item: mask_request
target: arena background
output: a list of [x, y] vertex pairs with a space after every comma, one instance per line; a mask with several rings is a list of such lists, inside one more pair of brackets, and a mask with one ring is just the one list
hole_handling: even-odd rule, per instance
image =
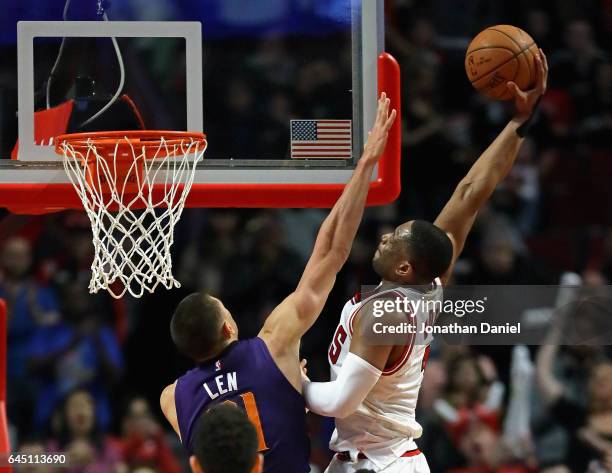
[[[558, 284], [562, 272], [578, 272], [586, 285], [612, 285], [612, 4], [611, 0], [501, 1], [471, 0], [387, 1], [387, 48], [400, 62], [403, 75], [403, 194], [395, 204], [367, 211], [351, 255], [318, 322], [303, 340], [302, 352], [308, 360], [312, 379], [327, 379], [327, 348], [344, 302], [363, 284], [377, 283], [370, 262], [379, 235], [400, 222], [415, 218], [433, 220], [463, 174], [510, 117], [505, 104], [480, 100], [466, 79], [462, 60], [469, 40], [486, 25], [512, 23], [528, 31], [548, 55], [551, 81], [537, 121], [511, 173], [480, 217], [456, 271], [455, 282], [479, 284]], [[33, 217], [11, 215], [2, 210], [0, 225], [1, 257], [0, 296], [8, 300], [8, 411], [13, 451], [69, 451], [83, 459], [93, 455], [99, 469], [74, 469], [88, 472], [119, 471], [172, 473], [186, 470], [185, 455], [163, 420], [158, 407], [159, 391], [190, 365], [175, 353], [168, 332], [169, 319], [178, 301], [193, 290], [206, 289], [219, 296], [237, 319], [242, 337], [255, 336], [269, 311], [296, 286], [325, 210], [199, 210], [187, 209], [177, 229], [174, 248], [175, 274], [184, 287], [170, 291], [160, 290], [139, 300], [126, 297], [119, 301], [86, 293], [92, 249], [89, 222], [83, 213], [72, 212]], [[531, 438], [518, 458], [503, 454], [503, 423], [509, 390], [512, 347], [434, 347], [419, 401], [424, 434], [419, 443], [434, 471], [540, 471], [551, 465], [573, 467], [569, 459], [584, 428], [564, 410], [544, 407], [534, 381], [531, 385]], [[240, 62], [211, 65], [226, 68], [232, 78], [218, 96], [227, 99], [214, 105], [234, 115], [238, 134], [228, 130], [233, 147], [249, 147], [258, 125], [244, 131], [254, 112], [264, 120], [285, 122], [293, 109], [327, 103], [343, 65], [330, 62], [304, 69], [303, 87], [261, 88]], [[0, 45], [0, 148], [7, 157], [16, 139], [16, 47], [12, 27], [3, 29]], [[575, 404], [588, 410], [590, 367], [606, 353], [606, 349], [561, 350], [555, 361], [555, 371]], [[332, 420], [309, 416], [313, 471], [324, 469], [331, 455], [326, 446], [333, 426]], [[267, 64], [269, 75], [292, 62], [291, 47], [278, 40], [272, 47], [252, 45], [252, 61]], [[436, 400], [446, 400], [471, 422], [445, 422], [436, 409]], [[473, 407], [504, 384], [507, 394], [486, 413]], [[71, 438], [69, 423], [84, 426], [84, 438]], [[90, 407], [95, 406], [95, 428], [89, 430]], [[610, 386], [612, 376], [608, 370], [598, 382]], [[19, 471], [53, 472], [48, 466]], [[137, 13], [139, 1], [123, 2]], [[540, 348], [531, 346], [532, 360]], [[157, 56], [162, 71], [165, 56]], [[18, 0], [3, 0], [10, 7]], [[221, 34], [212, 40], [226, 41]]]

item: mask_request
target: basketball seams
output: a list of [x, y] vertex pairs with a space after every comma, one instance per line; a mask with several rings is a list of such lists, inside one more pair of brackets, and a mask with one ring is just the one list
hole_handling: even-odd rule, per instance
[[[494, 68], [481, 75], [481, 76], [473, 80], [469, 79], [472, 84], [477, 81], [481, 79], [494, 72], [501, 67], [502, 67], [512, 60], [517, 59], [528, 50], [527, 49], [517, 53], [502, 63], [501, 63]], [[487, 47], [485, 48], [478, 48], [481, 49], [505, 49], [511, 51], [513, 51], [508, 48]]]
[[[514, 43], [517, 45], [519, 50], [522, 51], [529, 48], [533, 43], [524, 48], [522, 48], [520, 44], [513, 37], [507, 33], [501, 30], [497, 29], [493, 27], [489, 27], [491, 28], [487, 28], [487, 30], [495, 31], [507, 37]], [[517, 31], [521, 31], [518, 28]]]
[[[532, 63], [527, 58], [527, 63], [529, 68], [530, 74], [530, 79], [535, 80], [536, 76], [535, 70], [532, 71]], [[535, 61], [535, 54], [530, 50], [535, 46], [536, 46], [535, 42], [529, 46], [529, 48], [525, 51], [528, 52], [533, 56], [534, 60], [534, 67], [536, 66]]]
[[[504, 64], [497, 68], [480, 77], [477, 81], [482, 80], [493, 74], [502, 67], [506, 65], [510, 61], [506, 61]], [[518, 74], [519, 68], [520, 68], [519, 59], [517, 58], [521, 55], [514, 57], [510, 59], [516, 59], [517, 63], [517, 66], [514, 72], [513, 78], [507, 81], [514, 81], [514, 80]], [[493, 99], [499, 99], [503, 96], [507, 89], [502, 89], [502, 92], [495, 95], [489, 97]], [[479, 89], [477, 86], [477, 90], [484, 91], [484, 87]]]
[[[525, 54], [525, 61], [526, 61], [529, 72], [529, 76], [530, 82], [534, 76], [533, 73], [531, 66], [531, 62], [527, 56], [527, 54]], [[531, 53], [530, 48], [532, 47], [528, 47], [525, 52]]]
[[474, 52], [487, 49], [504, 49], [511, 52], [511, 53], [516, 54], [515, 50], [504, 46], [494, 46], [488, 45], [490, 46], [485, 46], [473, 49], [468, 50], [467, 53], [468, 55], [473, 53]]
[[[514, 43], [518, 46], [520, 52], [516, 53], [515, 58], [526, 52], [531, 52], [531, 48], [535, 45], [535, 41], [532, 40], [532, 42], [523, 48], [521, 46], [512, 36], [505, 32], [501, 30], [492, 27], [486, 29], [495, 31], [507, 37]], [[530, 76], [531, 79], [533, 76], [533, 72], [531, 68], [530, 60], [526, 59], [529, 70]], [[516, 30], [520, 36], [523, 36], [524, 31], [517, 27]]]
[[[485, 29], [473, 39], [471, 45], [478, 46], [472, 49], [468, 48], [465, 60], [465, 67], [470, 82], [477, 90], [493, 100], [506, 99], [510, 98], [510, 92], [502, 82], [515, 82], [521, 89], [530, 88], [534, 79], [535, 65], [530, 64], [537, 55], [533, 47], [537, 47], [536, 42], [525, 32], [521, 29], [510, 25], [497, 25]], [[491, 59], [503, 61], [483, 73], [480, 69], [487, 66]], [[478, 77], [472, 78], [472, 72], [479, 73]], [[508, 50], [512, 56], [508, 57]], [[483, 54], [476, 57], [479, 52]], [[484, 50], [488, 50], [485, 54]]]
[[[500, 49], [509, 51], [513, 53], [513, 56], [509, 58], [505, 61], [499, 64], [492, 69], [486, 72], [479, 77], [474, 79], [475, 80], [469, 79], [472, 84], [476, 81], [486, 76], [501, 67], [502, 67], [515, 58], [519, 61], [518, 57], [526, 51], [528, 51], [536, 44], [533, 42], [524, 48], [512, 37], [503, 31], [490, 27], [483, 31], [494, 31], [507, 37], [518, 47], [519, 51], [517, 52], [510, 48], [503, 46], [492, 46], [490, 45], [468, 50], [467, 55], [470, 55], [477, 51], [489, 49]], [[531, 66], [529, 64], [529, 60], [527, 60], [528, 65], [531, 78], [532, 76]], [[518, 29], [516, 30], [520, 31], [522, 30]]]
[[[520, 61], [518, 58], [522, 53], [522, 52], [514, 58], [517, 60], [517, 66], [515, 69], [514, 74], [512, 80], [514, 82], [518, 73], [520, 69]], [[500, 93], [495, 97], [496, 99], [500, 99], [509, 91], [506, 89], [501, 89], [501, 93]]]
[[[473, 80], [469, 79], [472, 84], [477, 81], [485, 77], [498, 69], [514, 59], [516, 59], [516, 56], [512, 56], [502, 63], [499, 64], [490, 70], [478, 77]], [[488, 49], [493, 49], [491, 48], [485, 48]]]
[[[520, 69], [520, 60], [519, 58], [520, 54], [516, 56], [515, 56], [517, 60], [517, 66], [515, 69], [513, 77], [511, 81], [513, 82], [515, 81], [517, 76]], [[499, 96], [500, 97], [504, 96], [508, 91], [506, 88]]]
[[[536, 43], [534, 42], [528, 45], [523, 49], [519, 43], [513, 38], [508, 34], [500, 30], [493, 28], [488, 28], [483, 31], [494, 31], [505, 36], [518, 46], [519, 51], [517, 52], [513, 49], [509, 48], [505, 46], [493, 46], [489, 45], [474, 49], [469, 49], [467, 53], [468, 56], [471, 55], [477, 51], [481, 51], [485, 49], [504, 49], [513, 53], [513, 56], [508, 58], [508, 59], [494, 67], [493, 69], [489, 70], [475, 79], [470, 79], [470, 83], [474, 83], [476, 81], [481, 79], [487, 75], [494, 71], [498, 68], [504, 66], [510, 62], [511, 60], [516, 58], [518, 62], [519, 61], [518, 57], [533, 46]], [[529, 73], [531, 76], [531, 67], [529, 67]], [[520, 30], [517, 28], [518, 32]]]

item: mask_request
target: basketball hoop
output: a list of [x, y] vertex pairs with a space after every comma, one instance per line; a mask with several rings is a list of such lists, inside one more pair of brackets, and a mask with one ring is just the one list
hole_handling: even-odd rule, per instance
[[152, 293], [160, 283], [167, 288], [180, 287], [180, 283], [173, 277], [171, 253], [174, 227], [179, 220], [193, 182], [196, 168], [207, 147], [206, 136], [201, 133], [166, 131], [114, 131], [67, 134], [56, 137], [56, 152], [64, 157], [64, 168], [86, 211], [91, 223], [94, 249], [94, 260], [91, 267], [92, 275], [89, 286], [90, 293], [96, 293], [101, 289], [107, 290], [113, 297], [120, 298], [127, 292], [138, 298], [146, 292]]

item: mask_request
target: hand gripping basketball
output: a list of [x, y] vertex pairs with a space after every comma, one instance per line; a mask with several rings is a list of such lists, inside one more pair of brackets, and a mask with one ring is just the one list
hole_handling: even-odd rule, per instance
[[514, 118], [515, 121], [523, 125], [531, 118], [541, 98], [547, 90], [548, 68], [547, 58], [540, 48], [538, 53], [535, 58], [536, 68], [536, 84], [534, 88], [524, 91], [519, 88], [515, 82], [508, 82], [507, 86], [512, 96], [516, 112]]

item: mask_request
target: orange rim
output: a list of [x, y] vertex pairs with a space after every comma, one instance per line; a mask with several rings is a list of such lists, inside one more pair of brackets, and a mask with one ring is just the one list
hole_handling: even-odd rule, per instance
[[108, 131], [75, 133], [59, 135], [55, 138], [56, 142], [55, 150], [57, 154], [64, 155], [63, 144], [69, 144], [75, 149], [87, 148], [93, 144], [99, 153], [113, 152], [117, 147], [121, 148], [128, 148], [134, 145], [138, 145], [146, 149], [153, 148], [157, 149], [161, 143], [163, 139], [168, 146], [180, 145], [186, 142], [206, 143], [206, 134], [195, 132], [160, 130], [130, 130], [128, 131]]

